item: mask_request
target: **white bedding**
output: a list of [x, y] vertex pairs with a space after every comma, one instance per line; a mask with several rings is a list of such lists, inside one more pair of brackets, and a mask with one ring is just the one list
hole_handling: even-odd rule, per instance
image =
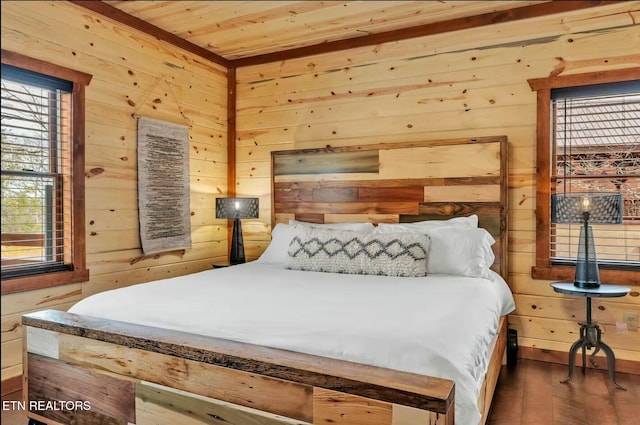
[[477, 425], [480, 417], [476, 402], [487, 366], [486, 350], [498, 328], [499, 318], [515, 309], [513, 298], [505, 282], [495, 273], [491, 280], [447, 275], [431, 275], [418, 278], [339, 274], [286, 270], [276, 265], [253, 262], [232, 267], [217, 269], [169, 279], [141, 284], [97, 294], [81, 301], [69, 310], [73, 313], [178, 330], [341, 359], [454, 380], [456, 385], [455, 420], [459, 425]]

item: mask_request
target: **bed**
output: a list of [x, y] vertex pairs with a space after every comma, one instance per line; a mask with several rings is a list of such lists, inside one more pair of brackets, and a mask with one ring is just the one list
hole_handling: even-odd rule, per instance
[[[272, 193], [273, 242], [258, 261], [109, 291], [82, 300], [68, 312], [46, 311], [25, 315], [25, 399], [30, 418], [47, 423], [102, 424], [299, 424], [390, 425], [449, 424], [473, 425], [485, 423], [504, 352], [506, 337], [506, 316], [513, 308], [513, 299], [506, 283], [506, 137], [273, 152]], [[468, 234], [471, 230], [452, 230], [474, 218], [473, 232], [490, 234], [493, 240], [483, 258], [492, 260], [480, 275], [439, 273], [445, 259], [428, 263], [429, 273], [408, 277], [400, 256], [373, 274], [309, 268], [309, 258], [297, 260], [292, 240], [305, 243], [319, 238], [358, 237], [367, 243], [394, 240], [425, 243], [442, 254], [443, 235]], [[428, 232], [427, 243], [416, 229], [433, 222], [447, 230]], [[412, 254], [408, 264], [421, 266], [425, 259]], [[371, 231], [348, 226], [375, 223]], [[322, 265], [330, 268], [341, 262], [331, 258]], [[381, 262], [364, 263], [367, 270]], [[450, 261], [452, 268], [467, 261]]]

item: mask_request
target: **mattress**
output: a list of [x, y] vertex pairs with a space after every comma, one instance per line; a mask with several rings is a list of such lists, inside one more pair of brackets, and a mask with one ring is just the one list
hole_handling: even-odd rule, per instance
[[183, 331], [350, 361], [453, 380], [456, 386], [455, 419], [459, 425], [477, 425], [480, 419], [477, 400], [488, 364], [487, 349], [498, 330], [499, 318], [514, 310], [514, 301], [506, 282], [495, 273], [488, 279], [446, 275], [431, 275], [417, 278], [342, 274], [288, 270], [279, 265], [252, 262], [98, 293], [81, 301], [68, 310], [73, 313]]

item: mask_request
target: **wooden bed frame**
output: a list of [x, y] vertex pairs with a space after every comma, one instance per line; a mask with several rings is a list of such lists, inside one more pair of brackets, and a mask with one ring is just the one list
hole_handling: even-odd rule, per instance
[[[455, 384], [450, 380], [414, 374], [339, 360], [174, 331], [49, 310], [22, 316], [25, 329], [24, 370], [25, 407], [31, 419], [50, 424], [157, 424], [282, 425], [286, 424], [385, 425], [454, 425]], [[273, 190], [272, 215], [274, 223], [292, 219], [316, 222], [358, 221], [397, 222], [478, 214], [481, 226], [486, 228], [496, 237], [494, 269], [506, 278], [507, 139], [502, 137], [273, 152]], [[489, 348], [489, 366], [478, 401], [482, 417], [480, 424], [485, 423], [504, 354], [506, 342], [506, 318], [501, 318], [499, 332]]]

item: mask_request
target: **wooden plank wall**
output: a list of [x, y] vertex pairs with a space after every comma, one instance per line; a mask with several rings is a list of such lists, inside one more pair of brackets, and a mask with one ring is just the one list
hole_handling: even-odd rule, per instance
[[[577, 319], [584, 319], [584, 299], [554, 294], [547, 281], [531, 279], [531, 268], [535, 263], [535, 215], [536, 94], [528, 87], [527, 79], [640, 66], [640, 1], [608, 5], [590, 10], [444, 34], [255, 66], [239, 68], [237, 72], [237, 173], [238, 191], [260, 197], [261, 206], [271, 203], [270, 152], [277, 150], [414, 142], [438, 139], [506, 135], [509, 141], [509, 283], [514, 290], [517, 310], [510, 318], [511, 326], [518, 330], [521, 348], [532, 347], [567, 352], [572, 342], [578, 338]], [[626, 310], [640, 315], [640, 287], [633, 287], [635, 296], [594, 301], [594, 316], [605, 328], [604, 340], [615, 349], [619, 371], [629, 365], [624, 360], [640, 361], [640, 333], [617, 334], [615, 324]], [[249, 256], [255, 259], [270, 236], [257, 228], [244, 242]], [[472, 167], [476, 158], [471, 157], [462, 161]], [[261, 217], [260, 221], [269, 223], [272, 217]], [[640, 374], [637, 365], [630, 367]]]
[[[87, 261], [91, 274], [89, 282], [2, 296], [2, 380], [22, 374], [22, 331], [19, 319], [22, 313], [49, 308], [65, 310], [75, 302], [93, 293], [126, 285], [203, 270], [211, 267], [211, 263], [225, 259], [227, 250], [227, 221], [214, 218], [215, 196], [227, 192], [227, 110], [226, 69], [119, 24], [115, 25], [106, 19], [65, 1], [53, 2], [3, 2], [2, 7], [2, 48], [94, 75], [86, 91], [86, 199]], [[150, 258], [141, 257], [137, 210], [136, 121], [134, 114], [190, 125], [190, 173], [193, 249]]]

